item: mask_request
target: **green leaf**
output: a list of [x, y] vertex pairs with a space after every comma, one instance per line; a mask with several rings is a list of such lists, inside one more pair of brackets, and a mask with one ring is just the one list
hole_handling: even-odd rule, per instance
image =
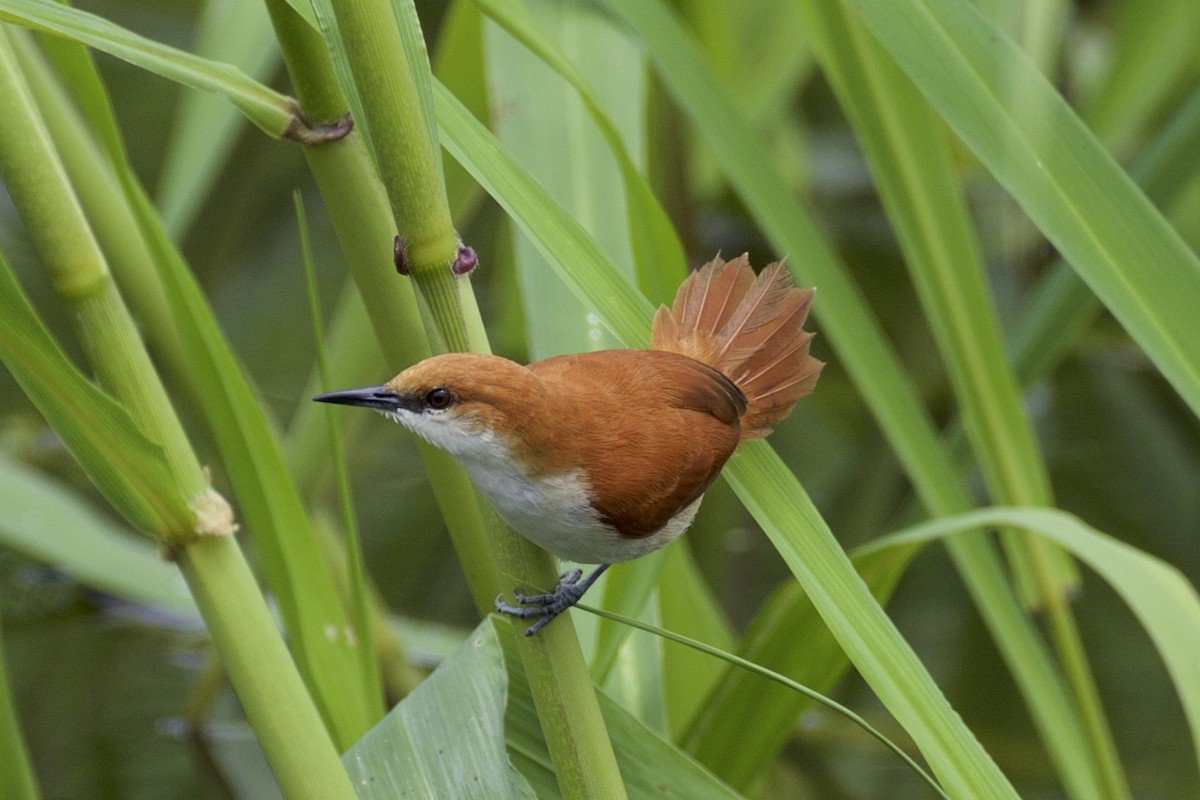
[[[736, 787], [752, 786], [766, 764], [794, 734], [797, 720], [813, 701], [780, 685], [764, 685], [757, 675], [738, 669], [729, 669], [707, 695], [683, 743], [690, 752]], [[790, 581], [779, 588], [756, 614], [737, 651], [742, 658], [788, 677], [821, 693], [831, 692], [850, 666], [836, 639], [799, 584]], [[876, 597], [882, 601], [888, 597], [919, 548], [913, 547], [868, 557], [856, 557], [853, 562]]]
[[[1048, 473], [1028, 416], [1023, 409], [1016, 377], [1006, 361], [998, 315], [988, 293], [983, 262], [943, 126], [918, 91], [839, 0], [812, 0], [802, 3], [822, 65], [865, 150], [883, 202], [944, 361], [976, 457], [995, 502], [1013, 505], [1048, 505], [1052, 502]], [[1073, 583], [1076, 577], [1071, 562], [1051, 547], [1014, 538], [1006, 541], [1021, 597], [1034, 606]]]
[[97, 509], [93, 508], [77, 495], [48, 477], [0, 455], [0, 506], [5, 510], [0, 516], [0, 539], [5, 545], [67, 573], [84, 585], [132, 601], [181, 612], [196, 613], [196, 606], [178, 569], [164, 559], [153, 545], [122, 530]]
[[1019, 48], [991, 27], [972, 5], [961, 0], [921, 0], [903, 5], [884, 0], [858, 0], [854, 6], [862, 20], [974, 153], [984, 163], [1138, 343], [1195, 413], [1200, 410], [1200, 262]]
[[[640, 97], [643, 77], [635, 44], [604, 18], [576, 5], [536, 1], [539, 23], [534, 23], [521, 4], [482, 2], [484, 12], [505, 22], [503, 29], [488, 20], [482, 28], [492, 115], [491, 128], [508, 151], [592, 236], [631, 281], [634, 274], [630, 234], [625, 215], [621, 175], [608, 152], [613, 145], [598, 134], [585, 102], [538, 54], [529, 50], [530, 41], [550, 48], [543, 25], [559, 39], [578, 43], [573, 52], [579, 68], [567, 62], [561, 68], [620, 78], [623, 82], [603, 80], [598, 88], [606, 107], [618, 112], [624, 128], [640, 129], [639, 102], [625, 102], [626, 96]], [[544, 280], [549, 269], [534, 245], [513, 222], [513, 255], [526, 323], [529, 354], [531, 361], [568, 353], [610, 348], [615, 345], [591, 307], [577, 299], [561, 282]], [[617, 146], [624, 150], [627, 144], [614, 129]], [[639, 146], [635, 134], [629, 146]]]
[[581, 225], [546, 193], [470, 114], [444, 86], [435, 82], [436, 107], [444, 145], [520, 226], [556, 270], [568, 270], [569, 277], [566, 283], [583, 302], [593, 305], [609, 329], [625, 346], [644, 347], [650, 342], [649, 321], [654, 311], [653, 305], [625, 279]]
[[[566, 129], [575, 132], [562, 148], [546, 146], [549, 141], [562, 139], [560, 130], [543, 119], [519, 121], [527, 105], [542, 106], [561, 89], [551, 83], [536, 90], [518, 83], [509, 89], [510, 94], [520, 92], [527, 102], [513, 104], [517, 111], [505, 113], [497, 123], [499, 136], [515, 154], [567, 159], [575, 176], [560, 190], [546, 180], [558, 178], [562, 169], [545, 174], [530, 168], [622, 264], [623, 248], [632, 246], [640, 288], [654, 302], [669, 302], [686, 274], [685, 255], [673, 226], [634, 161], [641, 147], [639, 132], [644, 127], [642, 103], [628, 103], [630, 94], [641, 94], [638, 70], [639, 61], [628, 38], [586, 7], [566, 5], [558, 14], [550, 12], [555, 6], [540, 6], [540, 26], [519, 0], [475, 0], [476, 4], [570, 86], [615, 159], [624, 200], [624, 226], [615, 225], [615, 220], [593, 219], [597, 207], [613, 206], [614, 190], [603, 184], [603, 175], [590, 176], [585, 173], [606, 161], [596, 147], [570, 158], [571, 153], [587, 144], [587, 137], [573, 112], [577, 106], [568, 100], [564, 112]], [[558, 38], [575, 43], [570, 60], [541, 28], [552, 19], [558, 28]], [[575, 209], [571, 201], [580, 190], [595, 198]], [[529, 138], [543, 142], [541, 146], [525, 147]], [[528, 168], [528, 157], [520, 159]], [[620, 113], [620, 125], [613, 120]]]
[[455, 798], [534, 798], [533, 790], [510, 762], [505, 751], [505, 718], [507, 673], [503, 651], [492, 623], [485, 619], [439, 668], [345, 754], [342, 759], [363, 800], [391, 800], [398, 797]]
[[[739, 796], [675, 746], [657, 735], [599, 690], [597, 694], [607, 729], [610, 733], [624, 784], [630, 800], [673, 798], [680, 800], [733, 800]], [[516, 648], [512, 625], [494, 618], [510, 677], [506, 732], [510, 753], [517, 767], [533, 787], [539, 798], [559, 797], [545, 742]]]
[[280, 138], [295, 125], [295, 101], [249, 78], [239, 70], [148, 39], [118, 26], [98, 16], [47, 0], [0, 0], [0, 18], [36, 30], [49, 32], [84, 44], [189, 87], [216, 94], [231, 102], [257, 126], [269, 135]]
[[143, 533], [192, 530], [195, 516], [189, 507], [190, 500], [176, 496], [174, 480], [161, 445], [150, 441], [122, 406], [87, 379], [67, 358], [36, 315], [15, 280], [7, 261], [0, 255], [0, 358], [100, 491], [133, 526]]
[[1121, 597], [1143, 626], [1163, 660], [1185, 712], [1199, 766], [1200, 762], [1200, 649], [1195, 646], [1200, 640], [1200, 596], [1187, 578], [1173, 566], [1092, 528], [1074, 516], [1054, 509], [990, 508], [914, 526], [879, 539], [859, 551], [864, 554], [931, 541], [969, 531], [1006, 526], [1022, 528], [1055, 542], [1097, 572]]

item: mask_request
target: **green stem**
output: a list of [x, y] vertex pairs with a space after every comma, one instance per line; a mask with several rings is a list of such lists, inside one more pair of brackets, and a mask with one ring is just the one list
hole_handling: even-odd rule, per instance
[[[7, 124], [0, 138], [0, 172], [58, 294], [72, 308], [84, 347], [102, 384], [128, 407], [143, 429], [164, 448], [178, 492], [190, 503], [207, 490], [207, 481], [156, 374], [136, 328], [117, 291], [103, 255], [93, 235], [41, 116], [37, 113], [16, 62], [8, 37], [0, 34], [0, 106], [6, 109]], [[176, 541], [193, 534], [189, 531], [171, 531]]]
[[193, 450], [156, 373], [133, 321], [111, 277], [107, 274], [93, 293], [65, 298], [74, 311], [86, 354], [100, 382], [124, 403], [143, 427], [163, 443], [166, 457], [180, 489], [190, 498], [198, 497], [207, 487], [207, 481]]
[[112, 270], [121, 292], [137, 319], [144, 338], [158, 358], [156, 362], [181, 380], [186, 378], [188, 367], [180, 342], [178, 330], [170, 314], [161, 280], [157, 273], [153, 257], [129, 208], [110, 162], [56, 76], [54, 69], [36, 46], [27, 31], [11, 29], [7, 32], [31, 95], [51, 137], [90, 226]]
[[[517, 647], [526, 673], [534, 703], [563, 797], [571, 799], [621, 800], [626, 794], [605, 725], [600, 713], [589, 671], [581, 651], [571, 615], [565, 613], [532, 637], [523, 635], [528, 621], [513, 619]], [[498, 571], [521, 586], [547, 591], [558, 581], [551, 555], [526, 539], [510, 532], [497, 538], [495, 554]]]
[[380, 175], [414, 272], [444, 271], [456, 256], [458, 242], [450, 216], [435, 142], [430, 140], [417, 85], [398, 26], [388, 3], [380, 0], [340, 0], [333, 5], [344, 47], [361, 97]]
[[[393, 257], [393, 238], [397, 229], [386, 194], [372, 166], [361, 132], [357, 129], [341, 140], [303, 151], [317, 183], [383, 354], [394, 372], [430, 356], [432, 350], [411, 282], [398, 277], [390, 267]], [[420, 441], [419, 451], [480, 615], [490, 612], [493, 598], [499, 591], [478, 499], [468, 478], [447, 454]], [[266, 0], [284, 59], [303, 108], [313, 117], [322, 118], [342, 114], [348, 105], [338, 86], [325, 41], [283, 0]]]
[[247, 717], [255, 731], [284, 796], [292, 800], [352, 799], [356, 796], [331, 739], [289, 655], [239, 548], [231, 537], [204, 537], [179, 550], [178, 563], [194, 596]]
[[[162, 444], [172, 471], [172, 486], [161, 488], [192, 500], [207, 490], [207, 480], [151, 364], [135, 326], [118, 293], [40, 116], [36, 113], [15, 67], [7, 37], [0, 36], [0, 101], [9, 122], [0, 138], [0, 169], [60, 295], [75, 311], [85, 348], [102, 382], [118, 397], [148, 434]], [[197, 536], [197, 531], [184, 526], [158, 532], [172, 546], [260, 740], [287, 796], [294, 798], [351, 798], [355, 795], [330, 739], [290, 657], [234, 538], [226, 535]], [[210, 503], [227, 507], [223, 500], [209, 490]], [[231, 515], [222, 529], [231, 533]]]
[[52, 149], [48, 133], [36, 113], [15, 61], [7, 36], [0, 32], [0, 107], [4, 108], [6, 121], [0, 141], [0, 164], [7, 189], [23, 220], [29, 236], [39, 253], [57, 292], [67, 298], [90, 292], [107, 276], [107, 268], [76, 199], [70, 189], [62, 166]]

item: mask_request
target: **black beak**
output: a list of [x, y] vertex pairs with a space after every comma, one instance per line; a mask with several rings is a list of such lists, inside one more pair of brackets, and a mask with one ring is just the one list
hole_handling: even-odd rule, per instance
[[408, 406], [403, 399], [383, 386], [378, 386], [338, 391], [317, 396], [312, 400], [320, 402], [367, 407], [385, 411], [394, 411]]

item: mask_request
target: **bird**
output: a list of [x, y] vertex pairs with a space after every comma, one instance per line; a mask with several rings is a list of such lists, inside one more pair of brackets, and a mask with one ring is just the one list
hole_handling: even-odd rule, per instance
[[530, 637], [577, 602], [609, 565], [634, 559], [666, 546], [690, 526], [703, 496], [742, 440], [764, 438], [814, 387], [824, 364], [809, 353], [813, 334], [803, 329], [816, 290], [796, 289], [782, 261], [771, 264], [756, 276], [746, 254], [727, 262], [719, 255], [684, 279], [670, 308], [661, 305], [653, 319], [650, 349], [612, 349], [552, 357], [525, 365], [491, 354], [448, 353], [421, 360], [382, 385], [327, 393], [313, 400], [375, 409], [455, 458], [502, 519], [522, 535], [564, 560], [597, 566], [585, 579], [580, 568], [566, 572], [552, 591], [532, 595], [513, 589], [514, 605], [496, 597], [495, 608], [504, 615], [535, 620], [525, 631]]

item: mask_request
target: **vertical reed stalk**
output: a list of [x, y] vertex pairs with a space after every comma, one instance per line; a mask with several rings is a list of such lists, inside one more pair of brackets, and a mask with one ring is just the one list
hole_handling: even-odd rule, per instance
[[172, 485], [155, 487], [156, 492], [180, 495], [194, 512], [191, 528], [144, 531], [158, 536], [178, 560], [280, 785], [290, 798], [354, 798], [353, 791], [330, 738], [292, 662], [232, 533], [236, 528], [227, 502], [212, 490], [158, 378], [71, 187], [62, 164], [18, 70], [7, 36], [0, 35], [0, 106], [6, 109], [8, 125], [0, 133], [0, 172], [60, 297], [73, 309], [84, 347], [103, 386], [127, 408], [149, 438], [161, 444], [171, 471]]

